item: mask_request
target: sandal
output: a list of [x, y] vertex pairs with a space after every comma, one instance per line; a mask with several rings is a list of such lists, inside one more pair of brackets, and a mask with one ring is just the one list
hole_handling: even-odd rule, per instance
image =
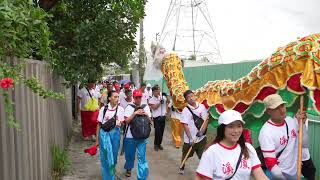
[[125, 174], [126, 177], [131, 177], [131, 170], [127, 170]]

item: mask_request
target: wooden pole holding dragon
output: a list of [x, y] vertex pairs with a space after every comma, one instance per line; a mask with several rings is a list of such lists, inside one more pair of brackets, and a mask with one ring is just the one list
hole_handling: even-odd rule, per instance
[[[297, 179], [300, 180], [301, 176], [302, 164], [302, 151], [303, 135], [303, 124], [302, 120], [299, 120], [299, 127], [298, 144], [298, 151], [297, 168]], [[300, 97], [300, 111], [301, 113], [304, 109], [304, 97], [302, 94]]]
[[[193, 146], [191, 146], [188, 151], [186, 155], [181, 163], [179, 168], [181, 169], [185, 166], [184, 165], [189, 157], [190, 154], [193, 148]], [[203, 130], [206, 123], [204, 122], [201, 127], [199, 131]], [[197, 137], [195, 141], [196, 142], [197, 142], [199, 138]], [[208, 120], [209, 119], [205, 120], [208, 121]]]

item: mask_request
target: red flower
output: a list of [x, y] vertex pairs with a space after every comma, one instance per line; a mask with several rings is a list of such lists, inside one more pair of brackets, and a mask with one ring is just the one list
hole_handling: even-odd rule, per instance
[[15, 81], [11, 78], [4, 78], [0, 81], [1, 87], [1, 88], [6, 89], [13, 87], [13, 82]]

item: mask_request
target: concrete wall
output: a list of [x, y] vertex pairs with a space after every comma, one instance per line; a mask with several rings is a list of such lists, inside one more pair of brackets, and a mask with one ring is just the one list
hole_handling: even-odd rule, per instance
[[51, 146], [56, 144], [63, 148], [66, 143], [71, 132], [72, 125], [71, 100], [71, 89], [67, 89], [61, 84], [63, 81], [52, 73], [51, 69], [46, 63], [32, 60], [28, 60], [26, 67], [22, 73], [27, 77], [35, 77], [39, 79], [46, 89], [50, 89], [65, 94], [65, 100], [57, 100], [50, 98], [44, 99], [31, 91], [22, 84], [17, 84], [12, 92], [11, 97], [14, 104], [14, 115], [21, 127], [21, 132], [9, 127], [6, 122], [6, 116], [4, 110], [4, 104], [2, 96], [0, 94], [0, 180], [45, 180], [50, 179], [52, 169]]

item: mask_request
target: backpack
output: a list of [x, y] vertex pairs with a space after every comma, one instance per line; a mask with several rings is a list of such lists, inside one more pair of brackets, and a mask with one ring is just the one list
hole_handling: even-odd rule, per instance
[[[136, 139], [146, 139], [150, 136], [151, 130], [151, 124], [148, 117], [145, 115], [136, 115], [133, 120], [129, 123], [130, 127], [130, 132], [131, 130], [132, 136]], [[136, 105], [130, 104], [129, 105], [134, 108], [134, 111], [136, 111], [140, 109], [144, 109], [146, 106], [146, 104], [144, 104], [138, 107]]]

